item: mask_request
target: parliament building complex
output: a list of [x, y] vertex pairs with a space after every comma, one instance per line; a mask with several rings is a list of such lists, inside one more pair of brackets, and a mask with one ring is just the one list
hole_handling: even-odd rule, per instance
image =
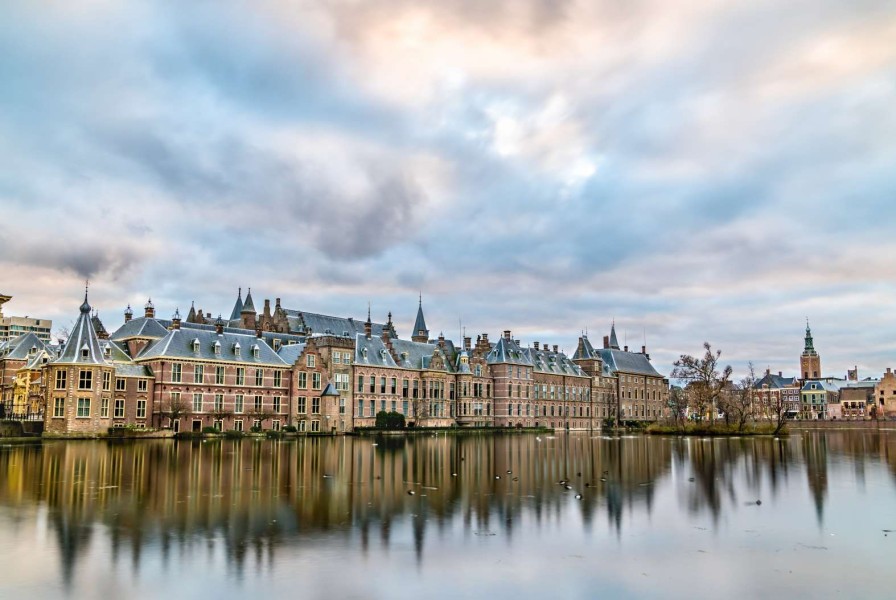
[[196, 431], [211, 427], [223, 431], [278, 430], [291, 425], [301, 432], [343, 433], [374, 425], [377, 412], [400, 412], [411, 427], [543, 427], [574, 430], [596, 429], [612, 420], [656, 421], [665, 415], [670, 384], [651, 364], [645, 346], [637, 353], [619, 347], [614, 325], [598, 349], [582, 334], [572, 358], [545, 342], [524, 347], [507, 329], [494, 340], [486, 333], [453, 342], [442, 335], [432, 338], [424, 317], [421, 298], [410, 339], [400, 338], [389, 313], [385, 324], [364, 321], [288, 309], [266, 299], [259, 314], [249, 290], [244, 300], [240, 291], [228, 319], [192, 308], [184, 319], [177, 310], [170, 319], [157, 318], [151, 299], [140, 317], [127, 307], [122, 327], [109, 334], [85, 297], [68, 339], [55, 346], [31, 332], [0, 343], [0, 402], [5, 416], [26, 415], [44, 420], [44, 435], [72, 436], [102, 434], [115, 426]]

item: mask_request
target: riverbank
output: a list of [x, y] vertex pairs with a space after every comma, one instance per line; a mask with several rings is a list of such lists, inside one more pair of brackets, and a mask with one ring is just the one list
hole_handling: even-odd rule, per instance
[[[684, 425], [676, 425], [655, 423], [646, 428], [645, 433], [653, 435], [711, 436], [764, 436], [775, 435], [776, 426], [772, 424], [748, 425], [741, 429], [736, 426], [731, 426], [723, 424], [711, 424], [691, 423]], [[788, 432], [787, 423], [776, 435], [786, 435]]]

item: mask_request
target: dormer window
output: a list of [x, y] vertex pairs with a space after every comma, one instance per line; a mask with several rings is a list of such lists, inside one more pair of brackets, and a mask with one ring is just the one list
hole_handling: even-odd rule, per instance
[[215, 341], [214, 346], [214, 352], [216, 356], [220, 356], [221, 352], [221, 345], [219, 341]]
[[273, 340], [273, 347], [275, 351], [279, 351], [280, 347], [281, 349], [282, 344], [281, 339], [277, 338]]
[[239, 358], [241, 353], [241, 347], [239, 343], [240, 342], [236, 342], [233, 347], [233, 351], [236, 357]]
[[194, 353], [199, 353], [200, 349], [200, 342], [198, 338], [194, 338], [192, 342], [192, 349]]
[[84, 344], [81, 348], [80, 352], [81, 354], [81, 358], [85, 359], [89, 358], [90, 353], [89, 348], [87, 344]]
[[364, 358], [366, 361], [368, 352], [366, 348], [363, 348], [361, 353], [363, 358]]
[[388, 352], [384, 349], [382, 349], [380, 353], [383, 360], [385, 360], [387, 356]]
[[252, 345], [252, 354], [253, 358], [258, 359], [260, 355], [260, 350], [257, 344]]
[[107, 344], [107, 345], [104, 346], [104, 356], [108, 358], [109, 357], [111, 356], [111, 346]]
[[37, 353], [37, 347], [33, 345], [30, 349], [28, 354], [32, 356]]

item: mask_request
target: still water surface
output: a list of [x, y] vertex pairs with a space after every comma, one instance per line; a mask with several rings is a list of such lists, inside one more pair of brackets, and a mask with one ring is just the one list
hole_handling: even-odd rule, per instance
[[381, 439], [348, 437], [274, 441], [140, 442], [136, 443], [62, 442], [0, 448], [0, 598], [82, 597], [131, 598], [189, 597], [418, 598], [424, 597], [557, 598], [717, 598], [796, 597], [893, 598], [896, 589], [896, 431], [804, 433], [777, 440], [568, 435], [449, 436]]

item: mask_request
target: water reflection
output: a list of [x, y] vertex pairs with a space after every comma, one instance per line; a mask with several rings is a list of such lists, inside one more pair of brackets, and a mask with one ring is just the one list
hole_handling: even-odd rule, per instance
[[59, 555], [59, 577], [64, 588], [71, 588], [80, 561], [98, 535], [108, 542], [113, 565], [126, 555], [137, 573], [148, 550], [163, 573], [196, 555], [222, 551], [225, 574], [239, 581], [251, 564], [257, 574], [273, 567], [281, 550], [302, 552], [325, 547], [362, 556], [405, 550], [407, 527], [417, 569], [428, 561], [426, 539], [451, 540], [500, 535], [509, 544], [532, 529], [563, 532], [573, 524], [588, 535], [601, 519], [609, 532], [621, 541], [629, 519], [653, 516], [659, 488], [687, 514], [707, 518], [714, 525], [745, 506], [771, 502], [804, 479], [818, 527], [823, 527], [831, 464], [847, 464], [862, 486], [869, 465], [882, 463], [896, 482], [896, 434], [837, 432], [794, 436], [788, 439], [692, 439], [572, 435], [541, 438], [527, 435], [395, 438], [313, 438], [288, 441], [145, 442], [125, 444], [67, 442], [0, 448], [0, 506], [13, 522], [35, 520], [43, 511]]

